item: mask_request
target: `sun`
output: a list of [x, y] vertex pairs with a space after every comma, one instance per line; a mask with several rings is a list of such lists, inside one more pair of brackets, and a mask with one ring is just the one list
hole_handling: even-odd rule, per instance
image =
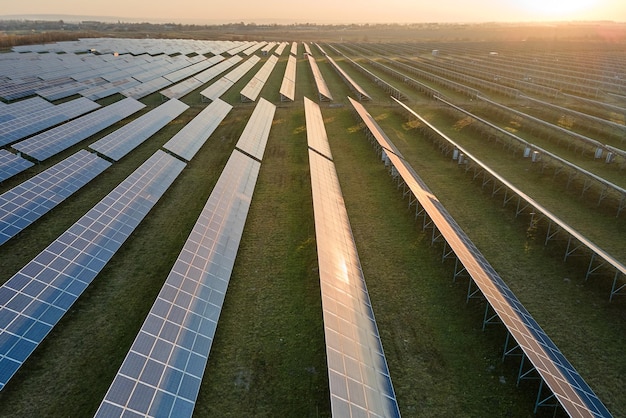
[[522, 0], [517, 2], [521, 7], [534, 14], [538, 18], [561, 18], [584, 17], [584, 14], [597, 6], [598, 0]]

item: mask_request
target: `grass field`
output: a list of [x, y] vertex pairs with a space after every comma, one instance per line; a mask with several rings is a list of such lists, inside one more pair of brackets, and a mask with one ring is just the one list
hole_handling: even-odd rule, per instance
[[[485, 305], [480, 301], [465, 302], [467, 279], [452, 280], [453, 263], [441, 261], [441, 247], [430, 245], [430, 234], [425, 234], [355, 120], [346, 98], [351, 92], [325, 60], [316, 59], [336, 101], [321, 106], [338, 175], [402, 415], [406, 417], [531, 417], [538, 383], [525, 381], [516, 386], [518, 359], [501, 360], [505, 331], [496, 324], [481, 330]], [[287, 59], [284, 53], [261, 94], [278, 106], [195, 412], [196, 417], [329, 417], [330, 407], [303, 104], [303, 97], [318, 97], [307, 60], [298, 58], [296, 102], [279, 103], [278, 92]], [[92, 416], [101, 401], [222, 170], [255, 105], [239, 103], [239, 91], [261, 66], [261, 62], [222, 98], [236, 106], [121, 249], [0, 394], [0, 417]], [[485, 190], [419, 132], [381, 90], [339, 58], [337, 62], [374, 97], [365, 106], [526, 307], [616, 417], [626, 416], [626, 399], [621, 388], [626, 362], [620, 354], [626, 343], [623, 297], [608, 303], [609, 280], [583, 280], [585, 260], [562, 262], [561, 242], [544, 247], [540, 232], [529, 230], [528, 218], [520, 217]], [[567, 192], [550, 173], [542, 173], [501, 147], [480, 139], [479, 135], [417, 93], [408, 91], [410, 105], [497, 171], [616, 256], [626, 257], [624, 216], [617, 218], [578, 197], [576, 186]], [[183, 100], [192, 108], [50, 213], [0, 248], [0, 282], [8, 279], [174, 135], [204, 107], [196, 90]], [[32, 175], [44, 164], [0, 185], [1, 193]], [[45, 163], [49, 165], [86, 146], [80, 144]], [[157, 94], [142, 100], [151, 108], [161, 103]], [[552, 416], [552, 411], [540, 411], [538, 416]]]

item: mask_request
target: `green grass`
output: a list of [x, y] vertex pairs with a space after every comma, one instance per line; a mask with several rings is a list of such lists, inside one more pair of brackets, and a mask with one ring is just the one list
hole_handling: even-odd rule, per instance
[[[336, 101], [321, 107], [346, 205], [402, 416], [531, 417], [537, 386], [533, 381], [515, 385], [518, 359], [500, 360], [505, 334], [500, 325], [481, 328], [485, 305], [479, 301], [465, 302], [467, 279], [452, 281], [453, 263], [441, 261], [441, 247], [432, 244], [353, 118], [346, 96], [352, 93], [324, 58], [315, 57]], [[330, 412], [324, 338], [302, 97], [318, 97], [307, 60], [298, 58], [296, 102], [280, 103], [277, 96], [287, 59], [284, 53], [261, 94], [278, 106], [237, 258], [196, 407], [197, 416], [328, 417]], [[234, 109], [102, 272], [0, 394], [0, 416], [93, 416], [220, 174], [255, 105], [239, 103], [239, 90], [233, 89], [224, 96]], [[609, 304], [606, 280], [581, 281], [578, 262], [562, 263], [561, 255], [528, 230], [527, 219], [517, 218], [432, 145], [391, 106], [387, 95], [342, 59], [336, 61], [375, 98], [366, 107], [527, 308], [616, 416], [626, 411], [626, 399], [621, 390], [621, 378], [626, 371], [621, 352], [626, 342], [622, 299]], [[204, 108], [197, 90], [183, 99], [193, 107], [69, 199], [0, 248], [0, 280], [4, 282], [104, 196]], [[526, 167], [497, 146], [480, 141], [478, 135], [464, 129], [447, 131], [544, 201], [554, 194], [551, 210], [583, 226], [587, 224], [618, 251], [623, 248], [623, 221], [596, 212], [544, 176]], [[455, 123], [434, 104], [420, 99], [420, 110], [441, 128]], [[2, 192], [50, 164], [51, 160], [0, 186]], [[142, 100], [152, 108], [160, 103], [157, 94]], [[60, 159], [85, 146], [81, 144], [54, 158]], [[240, 90], [261, 63], [240, 81]]]

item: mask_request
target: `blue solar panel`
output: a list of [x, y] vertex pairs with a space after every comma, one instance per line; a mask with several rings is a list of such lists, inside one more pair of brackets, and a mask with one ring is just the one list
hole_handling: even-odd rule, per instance
[[4, 387], [21, 365], [91, 282], [142, 220], [180, 173], [186, 164], [162, 151], [158, 151], [43, 251], [0, 287], [0, 300], [6, 301], [0, 307], [0, 390]]
[[37, 175], [27, 181], [0, 195], [0, 246], [14, 236], [86, 184], [112, 164], [94, 154], [87, 151], [82, 150]]
[[110, 105], [37, 135], [13, 145], [14, 148], [40, 161], [44, 160], [76, 144], [94, 134], [118, 122], [145, 107], [143, 103], [131, 98], [127, 98]]
[[100, 107], [100, 105], [86, 98], [79, 98], [53, 107], [44, 109], [0, 123], [0, 146], [12, 143], [30, 135], [71, 119], [78, 116]]
[[164, 148], [180, 156], [188, 161], [190, 161], [230, 111], [232, 106], [218, 98], [208, 106], [201, 112], [164, 145]]
[[90, 145], [90, 148], [116, 161], [120, 159], [162, 128], [187, 109], [189, 106], [175, 99], [171, 99], [161, 105], [94, 143]]
[[97, 413], [96, 417], [149, 416], [164, 416], [191, 417], [202, 379], [217, 325], [260, 167], [259, 162], [235, 150], [231, 156], [155, 302]]
[[25, 170], [34, 165], [35, 164], [25, 159], [6, 150], [0, 149], [0, 183], [16, 174]]
[[53, 108], [55, 106], [53, 104], [39, 97], [31, 98], [12, 103], [5, 106], [0, 109], [0, 116], [5, 114], [10, 115], [14, 117], [19, 117], [29, 115], [40, 110]]

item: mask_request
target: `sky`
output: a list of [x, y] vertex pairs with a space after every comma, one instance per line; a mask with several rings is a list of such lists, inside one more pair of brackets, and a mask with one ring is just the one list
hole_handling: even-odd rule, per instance
[[6, 16], [19, 15], [65, 15], [107, 17], [128, 21], [191, 23], [229, 23], [233, 22], [258, 23], [372, 23], [479, 22], [575, 21], [604, 20], [626, 22], [626, 0], [437, 0], [433, 1], [407, 0], [324, 0], [302, 1], [298, 0], [142, 0], [0, 0], [0, 15]]

